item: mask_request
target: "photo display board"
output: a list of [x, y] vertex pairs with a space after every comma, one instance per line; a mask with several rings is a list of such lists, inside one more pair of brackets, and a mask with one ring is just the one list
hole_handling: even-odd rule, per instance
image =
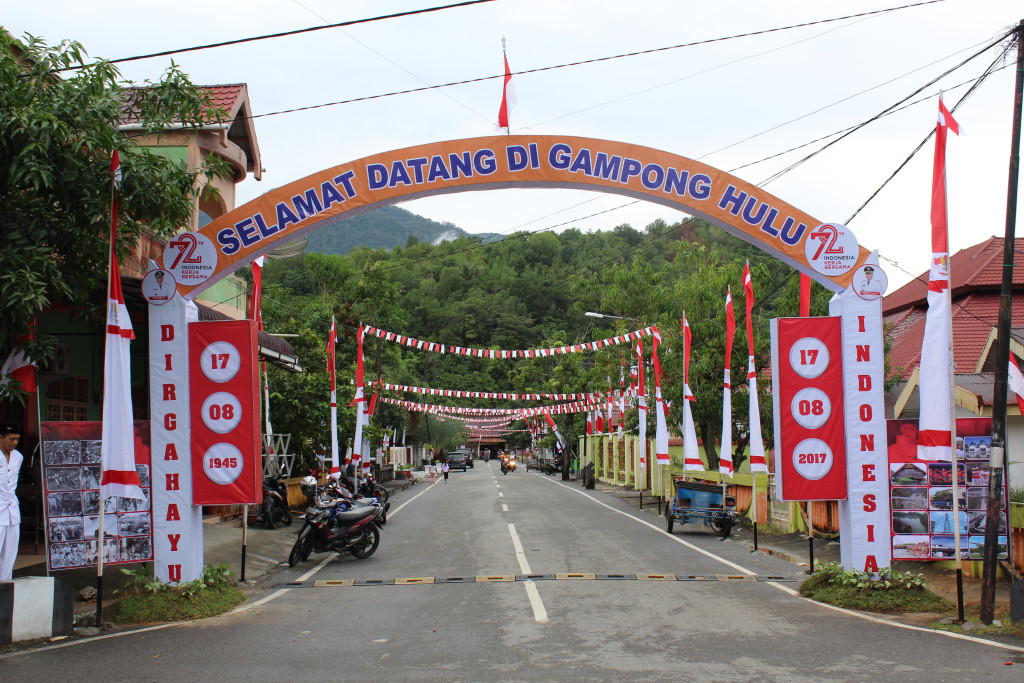
[[193, 505], [255, 504], [262, 499], [262, 471], [260, 442], [257, 351], [257, 328], [253, 320], [192, 323], [189, 327], [189, 364]]
[[846, 437], [844, 408], [841, 322], [839, 317], [778, 318], [771, 321], [772, 351], [772, 374], [776, 447], [775, 452], [776, 496], [783, 501], [840, 500], [847, 499]]
[[[955, 560], [955, 524], [959, 524], [961, 559], [966, 560], [982, 560], [983, 555], [992, 425], [992, 418], [958, 418], [956, 422], [958, 463], [959, 511], [953, 511], [953, 465], [949, 462], [917, 460], [917, 443], [918, 424], [916, 419], [887, 420], [892, 542], [893, 560]], [[1008, 499], [1007, 482], [1004, 476], [1001, 497], [1003, 502], [999, 520], [997, 559], [1006, 559], [1008, 555]]]
[[[42, 473], [47, 524], [45, 531], [48, 567], [50, 571], [95, 566], [98, 559], [99, 487], [101, 476], [101, 448], [102, 422], [42, 422]], [[113, 496], [105, 500], [104, 541], [104, 564], [118, 564], [149, 561], [153, 559], [151, 496], [150, 422], [137, 420], [134, 424], [136, 468], [147, 500], [141, 501]]]

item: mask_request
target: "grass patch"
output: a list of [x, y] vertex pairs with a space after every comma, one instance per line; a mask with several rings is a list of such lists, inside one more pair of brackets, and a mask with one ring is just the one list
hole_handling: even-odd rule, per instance
[[245, 595], [227, 579], [232, 574], [224, 564], [216, 568], [205, 566], [201, 579], [179, 585], [171, 586], [147, 579], [144, 569], [121, 569], [132, 578], [124, 597], [119, 601], [115, 619], [116, 623], [146, 623], [188, 620], [218, 615], [245, 601]]
[[800, 594], [815, 600], [840, 607], [880, 612], [935, 612], [951, 609], [954, 605], [925, 587], [923, 575], [910, 573], [893, 573], [887, 569], [880, 571], [877, 580], [862, 571], [846, 570], [837, 563], [822, 563], [812, 576], [801, 583]]

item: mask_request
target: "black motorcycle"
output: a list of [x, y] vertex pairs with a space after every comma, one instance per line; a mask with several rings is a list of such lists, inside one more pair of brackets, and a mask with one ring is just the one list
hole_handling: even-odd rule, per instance
[[256, 514], [257, 520], [264, 522], [268, 528], [274, 529], [280, 524], [287, 526], [292, 525], [292, 517], [287, 500], [287, 488], [280, 474], [266, 476], [263, 482], [263, 501], [257, 508]]
[[364, 559], [370, 557], [379, 546], [381, 535], [377, 521], [384, 508], [381, 504], [357, 505], [338, 498], [330, 502], [319, 500], [316, 506], [307, 510], [304, 524], [289, 555], [288, 562], [292, 567], [309, 558], [312, 552], [324, 552], [351, 553], [355, 558]]
[[375, 481], [372, 476], [367, 475], [361, 480], [357, 495], [366, 498], [376, 498], [382, 503], [387, 502], [389, 497], [389, 493], [387, 489]]

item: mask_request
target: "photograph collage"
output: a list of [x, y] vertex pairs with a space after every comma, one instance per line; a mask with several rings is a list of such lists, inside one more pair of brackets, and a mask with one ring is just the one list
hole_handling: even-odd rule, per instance
[[[44, 422], [44, 432], [43, 453], [43, 477], [47, 520], [46, 533], [49, 570], [58, 570], [97, 565], [99, 552], [100, 466], [100, 434], [55, 434], [53, 429], [46, 430]], [[147, 500], [124, 499], [112, 496], [104, 501], [103, 562], [112, 564], [149, 561], [153, 558], [150, 465], [140, 463], [136, 452], [136, 468]], [[94, 436], [98, 438], [58, 438], [61, 436]], [[148, 462], [148, 448], [143, 454]], [[65, 423], [52, 423], [56, 428]]]
[[[956, 532], [960, 535], [960, 557], [964, 560], [981, 560], [983, 555], [988, 489], [990, 473], [989, 456], [991, 445], [991, 419], [957, 419], [957, 449], [956, 478], [958, 490], [958, 506], [954, 509], [954, 468], [951, 462], [917, 459], [917, 420], [888, 420], [889, 444], [889, 473], [892, 541], [892, 556], [894, 560], [947, 560], [956, 558]], [[1006, 489], [1004, 479], [1002, 497], [1003, 503], [999, 518], [997, 558], [1006, 559], [1008, 550]]]

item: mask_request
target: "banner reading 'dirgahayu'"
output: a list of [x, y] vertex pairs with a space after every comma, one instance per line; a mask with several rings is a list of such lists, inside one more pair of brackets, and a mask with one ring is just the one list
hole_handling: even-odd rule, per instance
[[850, 282], [854, 268], [866, 259], [867, 251], [859, 247], [842, 226], [821, 222], [748, 182], [692, 159], [647, 147], [619, 142], [567, 136], [511, 135], [438, 142], [376, 154], [315, 173], [274, 190], [217, 218], [197, 232], [181, 234], [168, 243], [162, 266], [172, 274], [183, 297], [193, 297], [229, 273], [270, 250], [306, 234], [379, 207], [428, 196], [465, 191], [522, 188], [580, 189], [624, 195], [656, 203], [705, 219], [802, 271], [833, 291], [842, 291]]

